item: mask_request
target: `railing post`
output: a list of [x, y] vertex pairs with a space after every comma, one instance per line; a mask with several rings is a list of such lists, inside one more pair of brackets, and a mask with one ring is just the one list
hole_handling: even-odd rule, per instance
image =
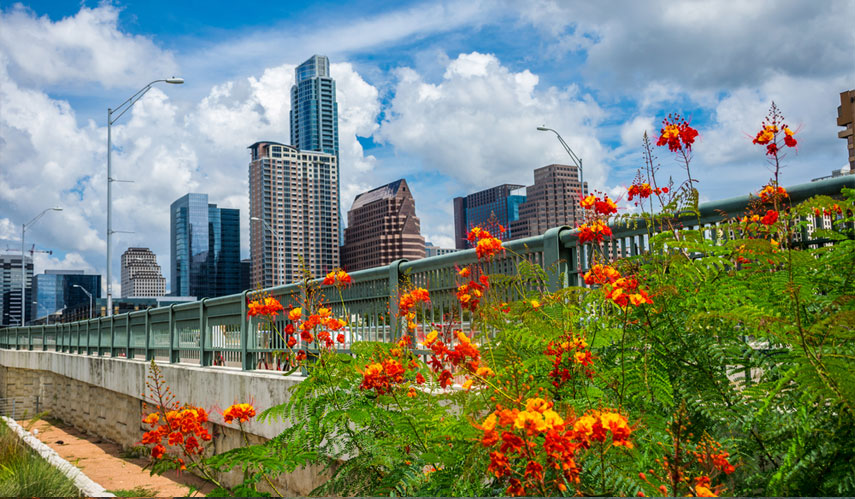
[[256, 365], [254, 352], [249, 352], [249, 339], [251, 332], [251, 327], [250, 320], [247, 315], [247, 298], [250, 290], [246, 290], [242, 293], [241, 312], [240, 325], [241, 351], [242, 369], [245, 371], [253, 370]]
[[150, 309], [146, 309], [145, 314], [144, 338], [145, 346], [145, 358], [146, 362], [151, 361], [153, 357], [151, 347], [151, 340], [152, 332], [151, 334], [150, 313]]
[[[46, 351], [47, 350], [46, 341], [46, 326], [42, 326], [42, 343], [41, 347], [42, 351]], [[54, 334], [55, 334], [57, 326], [54, 326]]]
[[27, 350], [33, 350], [32, 327], [29, 328], [27, 328], [28, 342]]
[[[400, 318], [397, 303], [397, 298], [399, 293], [400, 277], [401, 279], [399, 265], [408, 260], [400, 259], [390, 263], [388, 267], [388, 278], [389, 302], [389, 315], [392, 320], [391, 325], [391, 337], [389, 340], [393, 341], [399, 338], [400, 334]], [[384, 334], [384, 341], [387, 341]]]
[[111, 358], [116, 357], [115, 333], [115, 315], [110, 315], [110, 354]]
[[549, 277], [548, 288], [549, 292], [555, 292], [567, 286], [568, 284], [568, 271], [571, 255], [567, 248], [565, 248], [561, 241], [561, 236], [562, 232], [571, 230], [570, 226], [562, 226], [547, 230], [543, 237], [543, 267]]
[[207, 344], [207, 328], [208, 324], [207, 317], [207, 312], [205, 303], [208, 298], [203, 298], [199, 303], [200, 331], [199, 345], [200, 351], [200, 366], [212, 366], [212, 352], [206, 350]]
[[175, 303], [169, 306], [169, 363], [176, 363], [180, 361], [180, 353], [176, 345], [176, 337], [175, 326], [174, 309]]
[[126, 338], [125, 347], [126, 347], [125, 352], [126, 359], [133, 358], [131, 346], [131, 325], [130, 320], [131, 322], [130, 312], [126, 312], [125, 329], [125, 334]]

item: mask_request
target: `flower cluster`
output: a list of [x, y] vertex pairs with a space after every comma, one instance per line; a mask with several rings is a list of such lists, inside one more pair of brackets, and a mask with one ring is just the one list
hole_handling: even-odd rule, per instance
[[723, 473], [729, 475], [735, 471], [735, 466], [729, 462], [730, 453], [723, 449], [721, 444], [707, 435], [706, 434], [691, 452], [698, 464], [710, 473], [715, 472]]
[[586, 210], [593, 210], [595, 214], [606, 216], [617, 213], [617, 205], [605, 194], [602, 199], [594, 194], [590, 194], [580, 201], [580, 206]]
[[[201, 407], [186, 406], [178, 409], [168, 410], [162, 409], [158, 412], [149, 414], [141, 421], [153, 429], [144, 433], [141, 441], [143, 445], [154, 445], [151, 451], [151, 456], [156, 460], [162, 459], [166, 452], [166, 446], [177, 447], [186, 456], [200, 455], [204, 450], [200, 441], [210, 441], [212, 437], [208, 431], [203, 425], [208, 422], [207, 412]], [[183, 460], [178, 463], [183, 467]]]
[[[458, 342], [452, 349], [439, 338], [439, 332], [434, 330], [425, 337], [424, 345], [431, 350], [432, 354], [427, 363], [433, 371], [438, 374], [438, 379], [441, 387], [445, 388], [452, 384], [453, 369], [461, 367], [466, 375], [473, 374], [481, 378], [494, 375], [493, 371], [487, 367], [480, 365], [481, 354], [478, 348], [464, 332], [459, 330], [454, 332]], [[464, 384], [464, 388], [469, 389], [472, 385], [472, 380], [468, 379]]]
[[602, 286], [606, 293], [606, 297], [622, 308], [626, 308], [630, 304], [637, 307], [643, 304], [653, 304], [646, 291], [640, 288], [637, 280], [633, 277], [626, 277], [621, 275], [619, 271], [608, 265], [595, 264], [589, 271], [584, 274], [584, 280], [587, 285], [598, 285]]
[[779, 216], [779, 212], [775, 210], [767, 210], [766, 214], [761, 217], [759, 214], [745, 215], [741, 220], [742, 223], [748, 225], [754, 223], [759, 223], [763, 225], [768, 226], [772, 225], [777, 222]]
[[576, 420], [573, 426], [577, 438], [586, 449], [593, 442], [605, 443], [611, 433], [611, 446], [633, 448], [633, 443], [629, 440], [633, 429], [629, 426], [627, 418], [618, 412], [607, 410], [591, 410]]
[[334, 285], [338, 287], [343, 287], [351, 284], [352, 280], [349, 274], [342, 269], [338, 269], [338, 270], [328, 273], [325, 277], [322, 283], [324, 285]]
[[830, 208], [826, 208], [820, 209], [821, 208], [814, 207], [813, 211], [816, 216], [830, 216], [833, 214], [842, 215], [843, 211], [839, 204], [835, 203]]
[[656, 188], [652, 188], [648, 183], [632, 184], [628, 190], [628, 201], [632, 201], [636, 196], [644, 200], [654, 194], [658, 196], [662, 194], [666, 194], [670, 191], [668, 187]]
[[575, 431], [553, 408], [553, 404], [541, 398], [528, 398], [524, 410], [504, 408], [500, 405], [477, 427], [483, 431], [481, 442], [484, 447], [499, 447], [490, 453], [490, 464], [487, 470], [497, 478], [508, 482], [506, 493], [511, 496], [519, 496], [534, 492], [542, 496], [547, 489], [567, 491], [566, 483], [574, 484], [579, 482], [579, 470], [576, 464], [576, 452], [581, 447]]
[[411, 331], [416, 329], [415, 319], [416, 315], [414, 310], [416, 305], [419, 303], [430, 303], [430, 298], [428, 290], [421, 288], [416, 288], [408, 292], [402, 294], [399, 299], [399, 311], [400, 315], [406, 317], [408, 329]]
[[248, 310], [247, 315], [248, 317], [257, 316], [263, 316], [272, 318], [276, 316], [279, 311], [283, 310], [283, 307], [277, 299], [268, 296], [252, 300], [248, 304]]
[[[390, 394], [395, 386], [403, 384], [408, 370], [412, 372], [410, 377], [414, 377], [417, 384], [423, 384], [425, 379], [418, 369], [418, 365], [413, 358], [409, 349], [411, 341], [410, 336], [404, 336], [397, 342], [396, 347], [392, 348], [388, 357], [377, 360], [366, 365], [361, 371], [363, 379], [360, 385], [360, 390], [372, 390], [378, 395]], [[417, 392], [411, 386], [407, 395], [412, 398]]]
[[698, 131], [690, 126], [689, 123], [678, 114], [676, 115], [669, 114], [663, 121], [663, 125], [660, 131], [660, 135], [656, 144], [658, 146], [663, 146], [667, 145], [670, 151], [674, 152], [678, 152], [684, 149], [690, 152], [693, 142], [698, 135]]
[[782, 200], [788, 198], [789, 196], [785, 188], [778, 186], [777, 187], [767, 183], [759, 193], [760, 200], [764, 203], [770, 203], [776, 200]]
[[[491, 235], [489, 231], [479, 227], [473, 227], [470, 231], [467, 237], [468, 241], [476, 244], [476, 253], [479, 260], [489, 260], [502, 251], [503, 249], [501, 240]], [[505, 229], [499, 224], [499, 229], [500, 233], [504, 233]]]
[[797, 146], [797, 141], [794, 137], [795, 133], [785, 124], [779, 128], [775, 122], [768, 124], [764, 124], [762, 129], [758, 132], [753, 140], [753, 144], [766, 145], [767, 150], [766, 154], [772, 156], [778, 153], [779, 149], [777, 138], [777, 134], [782, 131], [784, 132], [784, 145], [791, 148]]
[[609, 237], [612, 236], [611, 228], [603, 222], [599, 220], [596, 220], [590, 223], [584, 223], [578, 227], [579, 233], [579, 239], [581, 243], [596, 241], [597, 243], [601, 243], [605, 237]]
[[241, 423], [245, 423], [257, 414], [253, 405], [246, 403], [242, 403], [240, 404], [234, 404], [228, 407], [223, 413], [223, 418], [226, 423], [230, 423], [234, 420], [237, 420]]
[[593, 363], [593, 358], [586, 341], [580, 337], [568, 332], [565, 336], [558, 341], [551, 341], [543, 353], [548, 356], [553, 356], [553, 367], [548, 375], [552, 380], [552, 384], [557, 388], [572, 378], [573, 371], [581, 371], [589, 380], [593, 378], [594, 372], [590, 367]]
[[[457, 289], [457, 298], [463, 309], [474, 311], [476, 310], [484, 293], [489, 286], [489, 280], [487, 276], [482, 273], [477, 282], [471, 279], [466, 283], [459, 285]], [[467, 271], [466, 276], [470, 275]]]
[[[332, 310], [320, 303], [316, 313], [309, 314], [304, 320], [303, 307], [296, 307], [291, 309], [288, 314], [288, 319], [294, 323], [285, 325], [284, 332], [285, 345], [290, 349], [298, 344], [297, 336], [299, 330], [299, 338], [308, 345], [316, 341], [319, 348], [332, 349], [336, 342], [342, 345], [345, 341], [345, 336], [341, 331], [346, 325], [345, 321], [332, 316]], [[305, 360], [307, 353], [303, 350], [299, 350], [295, 357], [297, 361]]]

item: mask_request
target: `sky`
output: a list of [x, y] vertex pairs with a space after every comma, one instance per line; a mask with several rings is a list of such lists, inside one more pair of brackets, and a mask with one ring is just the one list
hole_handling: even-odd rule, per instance
[[[693, 149], [692, 171], [704, 201], [756, 191], [771, 175], [761, 147], [750, 143], [773, 100], [782, 110], [800, 145], [787, 153], [781, 183], [792, 186], [846, 166], [847, 150], [835, 124], [840, 91], [855, 88], [855, 0], [665, 1], [514, 0], [246, 2], [206, 1], [0, 2], [0, 251], [19, 251], [21, 226], [46, 208], [60, 206], [27, 230], [26, 244], [53, 253], [34, 253], [37, 274], [46, 269], [75, 269], [106, 273], [106, 114], [151, 81], [175, 75], [185, 78], [185, 85], [156, 84], [113, 128], [113, 177], [134, 182], [113, 184], [113, 223], [114, 233], [113, 294], [120, 294], [120, 255], [129, 245], [152, 248], [169, 283], [169, 204], [189, 192], [208, 193], [210, 203], [241, 210], [242, 257], [248, 257], [248, 145], [263, 139], [289, 143], [290, 90], [294, 68], [314, 54], [328, 55], [338, 91], [342, 211], [345, 215], [357, 193], [406, 177], [414, 195], [424, 237], [438, 246], [453, 247], [453, 198], [504, 183], [533, 184], [533, 168], [570, 160], [554, 135], [536, 131], [541, 124], [557, 130], [583, 162], [585, 178], [594, 189], [622, 197], [640, 165], [642, 133], [658, 136], [662, 119], [671, 112], [685, 115], [701, 133]], [[683, 181], [685, 173], [666, 148], [656, 151], [660, 177]]]

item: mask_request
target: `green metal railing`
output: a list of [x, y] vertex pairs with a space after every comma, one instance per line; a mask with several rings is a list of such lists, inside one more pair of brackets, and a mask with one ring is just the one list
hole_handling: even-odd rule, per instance
[[[0, 329], [0, 349], [57, 351], [75, 354], [141, 359], [208, 366], [239, 367], [245, 370], [278, 369], [276, 353], [285, 349], [280, 337], [269, 330], [265, 322], [247, 316], [247, 302], [256, 292], [247, 291], [238, 294], [68, 323]], [[477, 261], [474, 249], [413, 261], [398, 261], [386, 266], [353, 272], [351, 285], [339, 291], [333, 288], [326, 289], [334, 313], [347, 319], [345, 349], [354, 341], [395, 341], [404, 329], [395, 313], [399, 286], [406, 281], [430, 290], [431, 306], [421, 312], [419, 329], [423, 331], [451, 316], [464, 317], [456, 297], [457, 268]], [[578, 244], [577, 231], [568, 227], [557, 227], [540, 236], [507, 242], [503, 245], [509, 250], [489, 264], [489, 274], [515, 274], [522, 259], [541, 265], [547, 272], [549, 290], [581, 284], [580, 275], [589, 268], [592, 248]], [[724, 222], [724, 215], [739, 216], [749, 203], [749, 195], [699, 205], [700, 216], [694, 215], [679, 219], [685, 229], [703, 229], [706, 238], [724, 237], [716, 227]], [[644, 219], [638, 219], [628, 228], [626, 224], [613, 226], [613, 236], [604, 251], [615, 256], [635, 256], [647, 249], [648, 230]], [[796, 203], [815, 195], [838, 195], [843, 187], [855, 188], [855, 176], [845, 176], [787, 187], [792, 202]], [[265, 290], [286, 305], [296, 304], [302, 290], [299, 283]], [[281, 314], [277, 325], [281, 330], [286, 325]], [[469, 326], [464, 322], [459, 326], [465, 331]], [[822, 226], [818, 218], [814, 226]]]

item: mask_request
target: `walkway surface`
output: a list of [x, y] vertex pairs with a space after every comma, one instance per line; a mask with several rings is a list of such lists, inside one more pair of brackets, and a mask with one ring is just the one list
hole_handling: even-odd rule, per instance
[[[151, 476], [148, 470], [143, 469], [147, 462], [147, 458], [123, 457], [121, 446], [81, 432], [68, 425], [60, 423], [54, 424], [43, 421], [39, 421], [29, 429], [38, 429], [38, 439], [52, 448], [63, 458], [77, 467], [90, 478], [110, 492], [127, 491], [140, 487], [150, 491], [144, 495], [164, 497], [188, 496], [190, 484], [203, 490], [212, 489], [200, 479], [185, 472], [178, 475], [174, 470], [161, 476]], [[27, 421], [20, 422], [26, 429]], [[203, 493], [196, 492], [195, 496], [203, 496]]]

